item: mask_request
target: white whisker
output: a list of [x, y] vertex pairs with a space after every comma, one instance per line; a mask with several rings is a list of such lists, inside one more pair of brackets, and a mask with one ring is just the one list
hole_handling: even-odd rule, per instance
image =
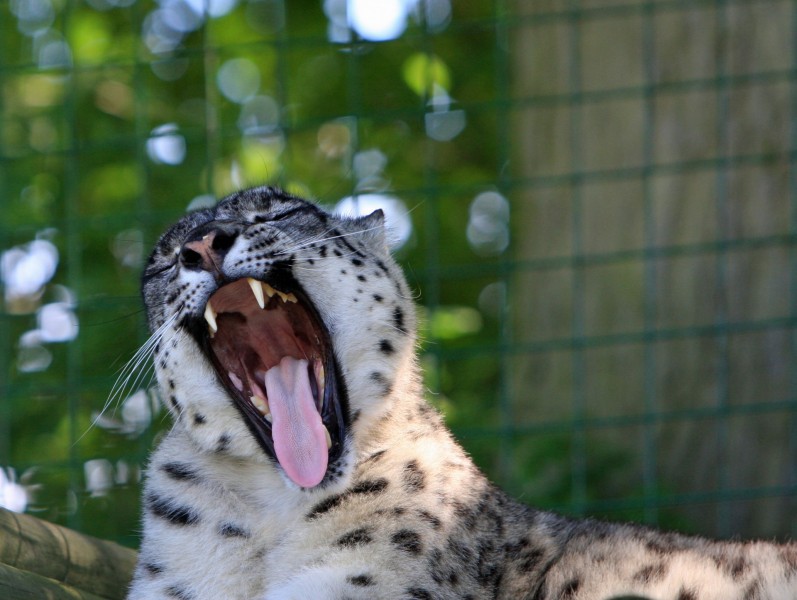
[[166, 330], [174, 323], [181, 311], [179, 309], [170, 317], [152, 334], [119, 371], [118, 375], [109, 393], [107, 400], [100, 411], [83, 434], [75, 440], [74, 444], [78, 443], [101, 419], [111, 405], [118, 403], [136, 389], [142, 381], [149, 377], [149, 386], [152, 381], [154, 373], [154, 365], [148, 362], [154, 352], [155, 347], [160, 343]]
[[[380, 229], [382, 225], [351, 232], [328, 237], [323, 237], [314, 239], [312, 238], [308, 238], [290, 249], [283, 250], [275, 253], [276, 255], [292, 253], [296, 251], [304, 248], [309, 245], [346, 237]], [[319, 235], [324, 235], [323, 233]]]

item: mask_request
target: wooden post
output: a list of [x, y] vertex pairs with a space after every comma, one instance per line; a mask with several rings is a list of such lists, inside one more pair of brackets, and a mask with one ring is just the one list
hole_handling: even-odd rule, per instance
[[136, 563], [136, 552], [111, 542], [101, 540], [43, 521], [31, 516], [0, 509], [0, 598], [38, 598], [94, 600], [123, 600]]

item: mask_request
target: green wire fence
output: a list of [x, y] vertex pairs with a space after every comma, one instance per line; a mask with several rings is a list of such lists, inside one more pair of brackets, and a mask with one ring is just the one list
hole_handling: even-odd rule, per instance
[[386, 205], [397, 249], [422, 307], [421, 351], [429, 395], [476, 461], [493, 479], [524, 502], [573, 514], [633, 520], [707, 535], [785, 537], [797, 534], [797, 382], [795, 332], [797, 321], [797, 46], [797, 4], [792, 0], [561, 0], [453, 2], [446, 0], [159, 0], [13, 0], [0, 4], [0, 218], [3, 298], [0, 310], [0, 502], [101, 537], [136, 545], [141, 471], [149, 449], [168, 424], [144, 364], [112, 395], [116, 375], [148, 337], [137, 289], [142, 261], [164, 227], [186, 211], [243, 186], [269, 182], [348, 210]]

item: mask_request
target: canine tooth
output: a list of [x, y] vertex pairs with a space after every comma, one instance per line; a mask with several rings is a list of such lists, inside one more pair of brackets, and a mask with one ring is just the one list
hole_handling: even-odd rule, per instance
[[330, 434], [327, 428], [324, 425], [325, 436], [326, 438], [327, 448], [330, 449], [332, 445], [332, 442]]
[[236, 374], [229, 370], [228, 376], [231, 381], [238, 391], [243, 391], [243, 385], [242, 381]]
[[266, 400], [258, 395], [256, 394], [251, 396], [250, 395], [250, 400], [255, 407], [260, 412], [265, 416], [270, 417], [270, 409], [268, 404]]
[[323, 365], [320, 361], [315, 361], [314, 366], [314, 373], [316, 380], [318, 390], [319, 400], [319, 411], [323, 409], [324, 403], [325, 377], [325, 373]]
[[252, 278], [247, 278], [247, 282], [252, 290], [255, 297], [260, 308], [264, 309], [265, 305], [265, 301], [263, 289], [260, 284], [260, 282]]
[[266, 294], [269, 298], [273, 297], [276, 292], [276, 290], [271, 286], [267, 283], [262, 282], [261, 285]]
[[209, 300], [206, 305], [204, 313], [204, 317], [208, 324], [212, 335], [218, 331], [218, 326], [216, 320], [217, 314], [213, 308]]

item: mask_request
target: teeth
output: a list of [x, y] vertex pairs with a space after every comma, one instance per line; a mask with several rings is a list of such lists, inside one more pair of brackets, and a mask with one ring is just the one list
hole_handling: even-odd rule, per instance
[[[263, 292], [270, 298], [276, 295], [284, 302], [298, 303], [297, 297], [292, 293], [285, 293], [279, 290], [277, 290], [267, 283], [263, 282], [258, 282], [252, 278], [248, 278], [248, 283], [252, 288], [255, 295], [258, 299], [258, 303], [264, 308], [264, 299], [261, 293]], [[258, 284], [261, 286], [262, 290], [259, 296], [257, 289], [255, 289]], [[262, 297], [263, 302], [260, 301]]]
[[271, 417], [270, 409], [266, 400], [258, 395], [250, 395], [250, 400], [257, 410], [267, 418], [270, 423]]
[[204, 313], [204, 317], [208, 324], [210, 329], [211, 335], [215, 334], [218, 330], [218, 326], [216, 320], [217, 314], [213, 308], [209, 300], [206, 305]]
[[265, 301], [263, 289], [259, 281], [252, 278], [247, 278], [247, 282], [252, 290], [255, 297], [260, 308], [264, 309], [265, 305]]
[[237, 390], [242, 392], [244, 388], [243, 389], [243, 384], [240, 378], [234, 373], [231, 371], [227, 373], [230, 380], [236, 388]]
[[324, 368], [321, 362], [317, 360], [314, 364], [314, 372], [317, 384], [319, 399], [319, 411], [323, 409], [324, 404], [324, 400], [325, 378], [325, 373]]
[[327, 448], [330, 449], [332, 445], [331, 437], [329, 432], [327, 428], [324, 426], [325, 437], [326, 437]]

